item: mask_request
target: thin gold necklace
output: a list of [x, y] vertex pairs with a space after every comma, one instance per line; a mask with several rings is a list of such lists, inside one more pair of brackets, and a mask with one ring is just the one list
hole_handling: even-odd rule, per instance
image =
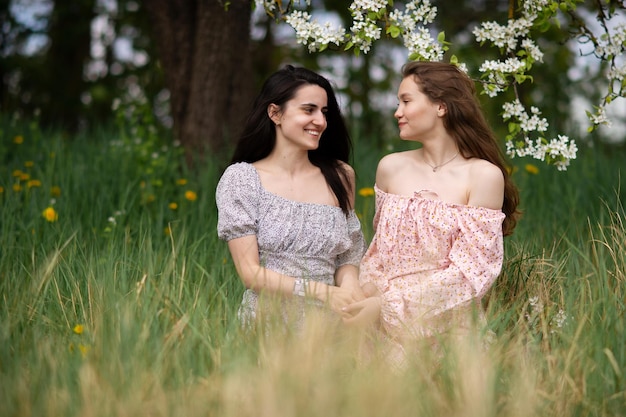
[[458, 156], [459, 152], [457, 152], [452, 158], [445, 162], [439, 165], [436, 165], [434, 166], [429, 163], [423, 158], [422, 158], [425, 163], [429, 166], [431, 167], [433, 172], [437, 172], [438, 169], [449, 163], [453, 160]]

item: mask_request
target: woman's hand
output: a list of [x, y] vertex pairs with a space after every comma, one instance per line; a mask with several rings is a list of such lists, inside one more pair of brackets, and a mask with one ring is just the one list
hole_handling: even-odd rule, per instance
[[335, 280], [338, 286], [351, 292], [353, 296], [353, 302], [362, 300], [366, 297], [361, 288], [358, 278], [358, 267], [352, 265], [346, 264], [339, 267], [335, 274]]
[[377, 287], [372, 283], [368, 282], [363, 285], [361, 289], [365, 297], [369, 297], [380, 296], [381, 294]]
[[327, 298], [325, 300], [329, 305], [332, 310], [340, 314], [344, 308], [359, 300], [355, 297], [354, 291], [350, 288], [339, 287], [333, 286], [328, 286], [329, 290], [327, 294]]
[[323, 284], [319, 282], [309, 281], [308, 285], [310, 294], [319, 300], [327, 303], [332, 310], [341, 314], [343, 308], [357, 301], [352, 289]]
[[380, 320], [381, 307], [382, 303], [381, 297], [377, 296], [373, 296], [356, 302], [342, 308], [343, 321], [346, 325], [361, 327], [368, 327], [373, 325], [377, 326], [379, 324]]
[[351, 292], [352, 296], [354, 302], [362, 300], [366, 298], [366, 295], [356, 279], [344, 279], [340, 287], [346, 290]]

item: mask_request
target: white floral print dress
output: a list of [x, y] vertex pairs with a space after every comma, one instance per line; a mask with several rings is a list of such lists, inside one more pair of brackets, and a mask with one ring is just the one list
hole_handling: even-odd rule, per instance
[[[327, 205], [292, 201], [271, 193], [263, 188], [257, 172], [253, 165], [241, 162], [229, 166], [221, 177], [216, 190], [216, 201], [218, 209], [218, 221], [217, 230], [219, 238], [226, 241], [249, 235], [256, 235], [259, 249], [259, 257], [263, 266], [285, 275], [319, 281], [329, 285], [335, 285], [334, 273], [340, 266], [348, 264], [358, 266], [365, 249], [365, 243], [361, 229], [360, 221], [352, 209], [347, 216], [339, 207]], [[241, 319], [246, 323], [255, 319], [257, 313], [258, 295], [248, 288], [244, 294], [239, 313]], [[289, 300], [290, 306], [294, 302], [303, 304], [304, 300], [297, 296], [295, 300]]]

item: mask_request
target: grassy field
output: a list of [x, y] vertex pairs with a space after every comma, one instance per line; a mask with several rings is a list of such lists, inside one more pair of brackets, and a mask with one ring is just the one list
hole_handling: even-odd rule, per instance
[[[521, 190], [523, 217], [514, 235], [506, 239], [506, 267], [487, 300], [488, 332], [481, 339], [469, 337], [461, 343], [443, 338], [437, 353], [425, 348], [404, 371], [391, 370], [383, 360], [362, 360], [357, 351], [364, 334], [342, 331], [312, 317], [303, 335], [241, 332], [235, 316], [242, 291], [224, 243], [217, 240], [214, 189], [222, 167], [216, 157], [194, 172], [184, 167], [180, 148], [161, 143], [156, 132], [138, 125], [71, 138], [38, 130], [37, 126], [3, 120], [0, 130], [0, 399], [0, 416], [363, 416], [626, 416], [626, 235], [621, 178], [625, 172], [626, 148], [580, 145], [579, 157], [565, 173], [529, 160], [515, 160], [514, 177]], [[362, 139], [356, 143], [355, 165], [360, 189], [372, 186], [376, 162], [385, 152], [369, 148]], [[374, 197], [358, 195], [357, 206], [366, 236], [370, 240]]]

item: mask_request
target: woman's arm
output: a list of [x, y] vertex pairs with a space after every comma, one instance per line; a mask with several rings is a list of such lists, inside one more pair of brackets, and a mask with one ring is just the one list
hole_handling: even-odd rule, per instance
[[293, 277], [286, 276], [260, 266], [259, 252], [257, 239], [255, 235], [248, 235], [228, 241], [228, 247], [230, 252], [238, 274], [247, 289], [251, 289], [257, 292], [268, 291], [285, 295], [292, 294], [295, 281]]
[[[228, 245], [235, 267], [240, 278], [246, 287], [257, 292], [267, 291], [285, 296], [294, 295], [294, 290], [296, 279], [261, 266], [259, 256], [258, 243], [255, 234], [229, 240]], [[351, 290], [327, 285], [323, 283], [314, 281], [307, 281], [304, 290], [306, 294], [319, 300], [328, 303], [331, 308], [338, 312], [344, 307], [356, 300]], [[343, 281], [350, 268], [346, 268], [341, 275]]]
[[504, 198], [504, 176], [498, 167], [486, 161], [481, 161], [478, 163], [474, 164], [470, 172], [469, 191], [468, 205], [479, 207], [483, 207], [496, 210], [501, 210]]
[[[358, 279], [358, 266], [348, 263], [338, 266], [335, 275], [335, 282], [337, 286], [345, 289], [351, 292], [355, 301], [363, 299], [364, 295], [361, 289]], [[355, 172], [352, 166], [346, 163], [339, 161], [347, 176], [345, 185], [349, 194], [349, 203], [351, 208], [354, 208], [356, 192], [356, 183]], [[360, 227], [359, 222], [357, 231], [355, 227], [349, 231], [353, 246], [348, 252], [359, 252], [359, 261], [365, 249], [365, 244]], [[350, 222], [349, 227], [350, 230]]]
[[361, 287], [359, 283], [358, 276], [358, 267], [354, 265], [347, 264], [339, 267], [335, 274], [335, 281], [338, 286], [351, 292], [353, 297], [355, 301], [362, 300], [365, 296]]

